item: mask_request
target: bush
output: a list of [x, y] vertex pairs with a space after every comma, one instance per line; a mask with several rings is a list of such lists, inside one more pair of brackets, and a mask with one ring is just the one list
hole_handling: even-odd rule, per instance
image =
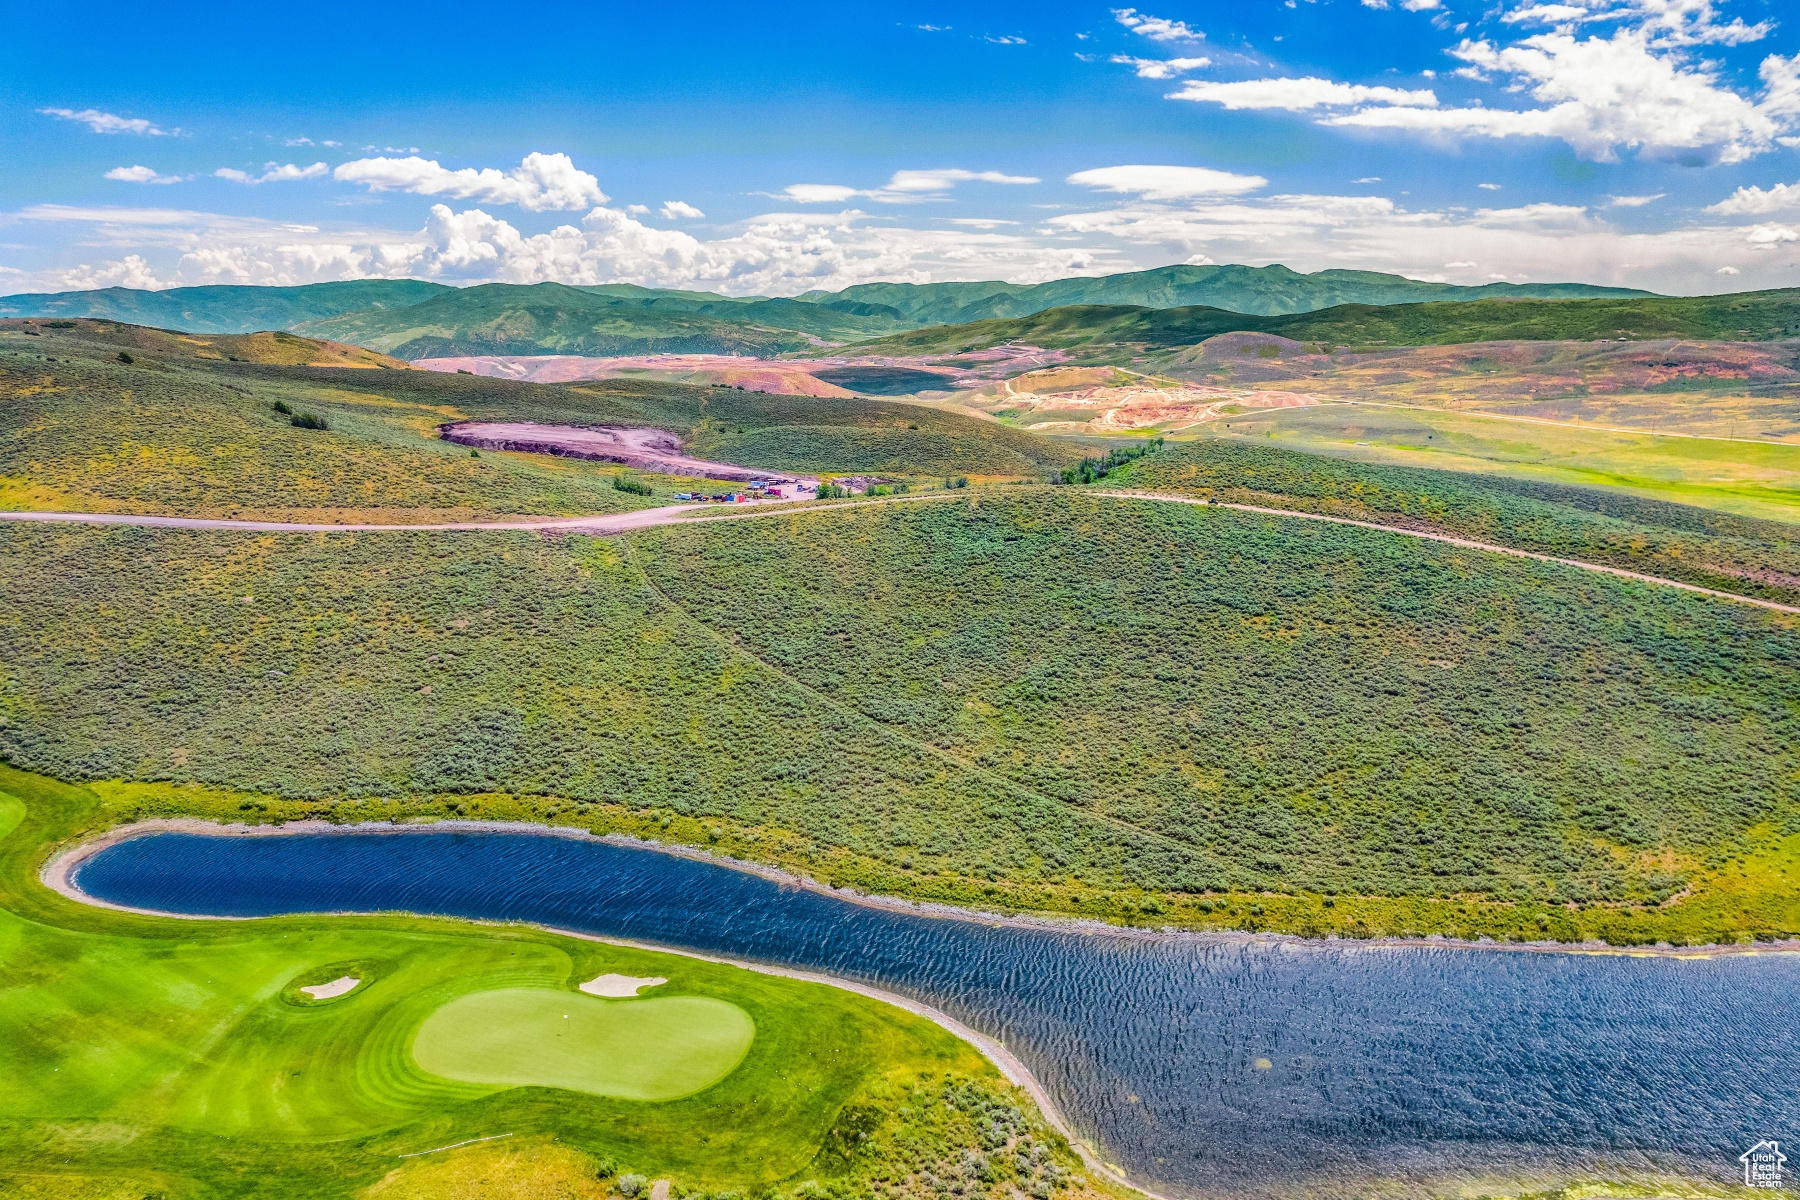
[[117, 356], [117, 361], [128, 365], [134, 363], [134, 358], [128, 352], [120, 351]]
[[644, 1176], [637, 1174], [624, 1174], [619, 1177], [615, 1186], [620, 1194], [627, 1197], [636, 1197], [643, 1191], [648, 1181]]
[[632, 477], [624, 475], [619, 475], [614, 477], [612, 485], [616, 490], [634, 495], [649, 497], [654, 494], [654, 490], [648, 485]]
[[826, 499], [843, 498], [850, 494], [846, 488], [831, 482], [821, 482], [817, 492], [817, 498]]
[[273, 410], [277, 413], [286, 415], [293, 413], [291, 407], [281, 400], [276, 400], [273, 405]]
[[290, 423], [293, 427], [304, 429], [319, 430], [328, 430], [329, 426], [325, 419], [309, 412], [299, 412], [292, 415]]

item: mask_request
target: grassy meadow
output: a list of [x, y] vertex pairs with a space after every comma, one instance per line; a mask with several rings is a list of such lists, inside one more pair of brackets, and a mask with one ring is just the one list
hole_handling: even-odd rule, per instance
[[[170, 920], [92, 908], [48, 892], [35, 875], [52, 844], [91, 828], [102, 815], [95, 794], [0, 768], [0, 1042], [0, 1190], [34, 1200], [104, 1197], [443, 1197], [488, 1176], [522, 1196], [603, 1196], [626, 1174], [671, 1179], [682, 1196], [936, 1196], [985, 1176], [1043, 1197], [1093, 1193], [1071, 1150], [971, 1047], [922, 1018], [834, 988], [529, 930], [414, 918], [276, 918], [248, 922]], [[533, 1004], [622, 1012], [650, 1039], [663, 1034], [638, 1006], [723, 1006], [754, 1026], [754, 1036], [697, 1091], [652, 1103], [563, 1087], [457, 1082], [420, 1068], [412, 1050], [421, 1028], [457, 1006], [522, 995]], [[573, 989], [605, 971], [667, 977], [653, 1001], [598, 1001]], [[341, 999], [313, 1002], [297, 989], [355, 971], [365, 982]], [[504, 1133], [512, 1137], [427, 1156], [419, 1152]]]
[[[967, 500], [797, 513], [720, 526], [668, 527], [613, 540], [450, 534], [267, 535], [75, 528], [0, 530], [0, 749], [20, 768], [93, 783], [107, 821], [186, 812], [237, 819], [454, 815], [554, 821], [696, 844], [886, 894], [1162, 923], [1361, 934], [1416, 932], [1648, 942], [1726, 941], [1800, 931], [1789, 863], [1800, 827], [1794, 768], [1796, 631], [1790, 617], [1647, 585], [1376, 532], [1194, 506], [1105, 499], [1065, 488], [971, 492]], [[1515, 498], [1554, 534], [1568, 507]], [[1138, 459], [1130, 476], [1162, 466], [1177, 447]]]
[[1604, 430], [1439, 409], [1356, 403], [1247, 412], [1208, 425], [1204, 436], [1262, 443], [1358, 461], [1434, 468], [1598, 488], [1775, 521], [1800, 522], [1800, 445]]

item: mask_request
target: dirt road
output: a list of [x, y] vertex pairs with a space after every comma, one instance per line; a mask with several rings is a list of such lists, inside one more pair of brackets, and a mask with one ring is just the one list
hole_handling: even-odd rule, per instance
[[338, 533], [426, 531], [557, 531], [599, 535], [615, 534], [654, 526], [773, 515], [805, 509], [861, 507], [872, 504], [955, 499], [951, 494], [925, 494], [819, 504], [796, 501], [753, 500], [738, 504], [678, 504], [614, 514], [573, 517], [539, 517], [511, 520], [408, 524], [301, 523], [222, 518], [197, 518], [154, 515], [0, 511], [0, 521], [141, 526], [145, 527], [280, 532], [317, 532]]
[[[882, 504], [968, 499], [971, 493], [933, 493], [823, 504], [786, 501], [756, 501], [732, 505], [695, 504], [666, 506], [618, 514], [568, 518], [531, 518], [509, 521], [426, 524], [320, 524], [119, 514], [92, 514], [49, 512], [0, 512], [0, 521], [126, 525], [166, 528], [239, 530], [273, 532], [496, 531], [556, 531], [603, 536], [663, 525], [752, 518], [819, 509], [836, 510]], [[1109, 498], [1227, 508], [1250, 513], [1345, 525], [1564, 566], [1672, 588], [1789, 614], [1800, 614], [1799, 607], [1620, 568], [1442, 534], [1334, 516], [1234, 503], [1211, 504], [1205, 497], [1123, 490], [1088, 493]]]

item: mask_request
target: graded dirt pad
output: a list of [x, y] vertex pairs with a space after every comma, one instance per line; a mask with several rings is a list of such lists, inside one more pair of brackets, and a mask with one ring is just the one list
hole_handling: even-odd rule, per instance
[[412, 1055], [423, 1070], [445, 1078], [480, 1084], [553, 1087], [628, 1100], [659, 1101], [691, 1095], [724, 1078], [743, 1060], [756, 1032], [750, 1016], [734, 1004], [706, 997], [680, 996], [617, 1003], [550, 988], [513, 988], [467, 994], [437, 1009], [418, 1029]]
[[616, 463], [662, 474], [692, 476], [731, 481], [769, 480], [794, 483], [796, 476], [689, 457], [681, 453], [682, 443], [678, 435], [658, 429], [540, 425], [528, 422], [463, 422], [440, 426], [440, 435], [449, 442], [480, 449], [521, 451]]
[[467, 372], [475, 375], [543, 383], [560, 383], [619, 378], [652, 379], [701, 386], [723, 386], [764, 393], [824, 397], [847, 397], [854, 393], [817, 377], [811, 364], [731, 355], [701, 354], [662, 354], [631, 356], [597, 357], [573, 355], [517, 356], [496, 355], [421, 359], [412, 365], [435, 372]]

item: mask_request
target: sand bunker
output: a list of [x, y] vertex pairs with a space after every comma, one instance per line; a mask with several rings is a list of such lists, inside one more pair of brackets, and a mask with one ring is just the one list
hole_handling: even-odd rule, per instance
[[668, 979], [661, 977], [634, 977], [613, 973], [606, 973], [579, 985], [579, 990], [588, 994], [608, 998], [629, 998], [637, 996], [642, 988], [665, 984]]
[[677, 434], [655, 429], [608, 427], [593, 428], [537, 424], [529, 422], [459, 422], [438, 427], [440, 436], [451, 443], [482, 449], [532, 452], [598, 461], [613, 462], [661, 474], [735, 481], [768, 480], [787, 483], [796, 482], [797, 476], [692, 458], [681, 454], [682, 444]]
[[298, 989], [314, 1000], [328, 1000], [344, 995], [355, 989], [362, 982], [358, 977], [344, 976], [330, 982]]

